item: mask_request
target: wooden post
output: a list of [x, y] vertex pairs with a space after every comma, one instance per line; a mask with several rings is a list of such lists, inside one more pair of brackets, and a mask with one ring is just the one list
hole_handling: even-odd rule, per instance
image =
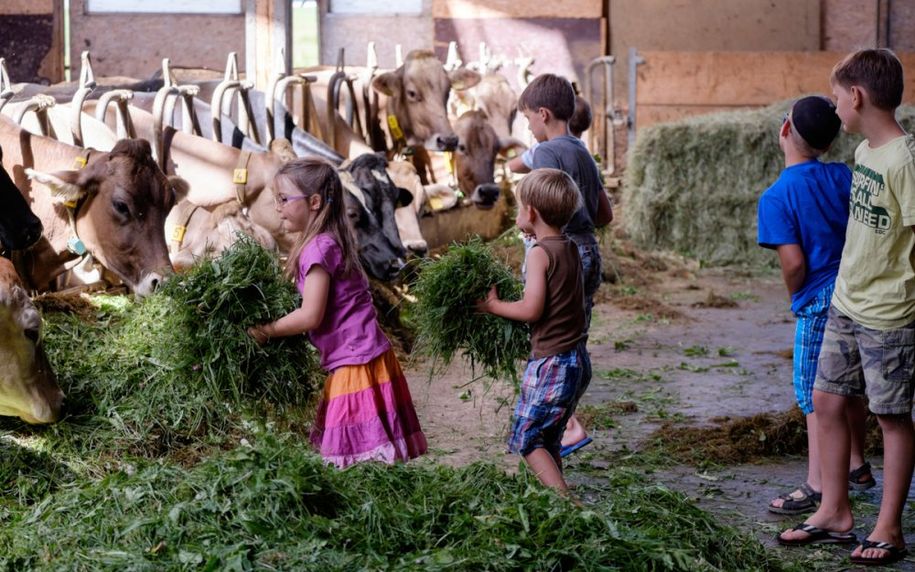
[[257, 89], [266, 90], [272, 78], [277, 72], [290, 73], [292, 68], [291, 31], [291, 3], [287, 0], [245, 0], [246, 59], [245, 72], [246, 79], [253, 80]]

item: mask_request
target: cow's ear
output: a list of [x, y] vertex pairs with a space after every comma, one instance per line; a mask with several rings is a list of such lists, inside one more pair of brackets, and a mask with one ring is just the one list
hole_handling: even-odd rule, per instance
[[297, 158], [292, 144], [287, 138], [277, 138], [272, 141], [269, 146], [270, 152], [280, 158], [283, 162], [287, 162]]
[[373, 89], [387, 96], [392, 96], [401, 91], [402, 81], [401, 76], [395, 71], [391, 72], [387, 72], [378, 76], [373, 79], [372, 84]]
[[185, 199], [190, 191], [190, 184], [184, 179], [178, 176], [173, 175], [167, 177], [175, 196], [175, 204]]
[[452, 90], [461, 91], [474, 87], [481, 81], [482, 77], [478, 72], [462, 67], [449, 72], [449, 78], [451, 81]]
[[30, 168], [26, 168], [25, 172], [29, 179], [45, 185], [50, 188], [53, 194], [65, 201], [76, 201], [85, 193], [79, 184], [80, 180], [80, 171], [69, 170], [50, 173], [40, 172]]
[[413, 201], [414, 197], [412, 193], [408, 190], [404, 188], [400, 187], [395, 187], [398, 191], [397, 208], [409, 206]]

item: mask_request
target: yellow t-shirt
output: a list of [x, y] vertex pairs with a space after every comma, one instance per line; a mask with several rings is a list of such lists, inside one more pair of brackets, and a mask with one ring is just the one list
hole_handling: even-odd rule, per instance
[[856, 149], [851, 191], [849, 221], [833, 301], [838, 310], [866, 328], [883, 330], [897, 328], [915, 321], [915, 234], [911, 228], [915, 223], [915, 137], [905, 134], [877, 148], [870, 148], [866, 139]]

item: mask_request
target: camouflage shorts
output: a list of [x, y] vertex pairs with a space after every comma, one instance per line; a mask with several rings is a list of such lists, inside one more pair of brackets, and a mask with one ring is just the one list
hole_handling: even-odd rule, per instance
[[897, 329], [881, 330], [870, 329], [860, 325], [831, 306], [819, 358], [814, 389], [844, 396], [868, 396], [870, 411], [879, 415], [911, 414], [915, 389], [915, 323]]

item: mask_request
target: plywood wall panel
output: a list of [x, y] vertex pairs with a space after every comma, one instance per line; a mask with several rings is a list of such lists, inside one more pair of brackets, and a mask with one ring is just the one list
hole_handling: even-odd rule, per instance
[[437, 19], [458, 18], [521, 18], [525, 19], [542, 18], [552, 19], [559, 18], [578, 18], [593, 19], [602, 17], [604, 8], [604, 0], [553, 0], [545, 2], [535, 2], [512, 0], [433, 0], [432, 9], [432, 16]]
[[174, 65], [223, 69], [229, 52], [236, 51], [239, 55], [239, 63], [244, 66], [245, 59], [245, 15], [151, 14], [87, 14], [84, 8], [84, 0], [71, 0], [71, 53], [77, 68], [79, 54], [84, 50], [90, 50], [96, 75], [105, 76], [115, 75], [146, 78], [160, 68], [162, 58], [168, 57]]

